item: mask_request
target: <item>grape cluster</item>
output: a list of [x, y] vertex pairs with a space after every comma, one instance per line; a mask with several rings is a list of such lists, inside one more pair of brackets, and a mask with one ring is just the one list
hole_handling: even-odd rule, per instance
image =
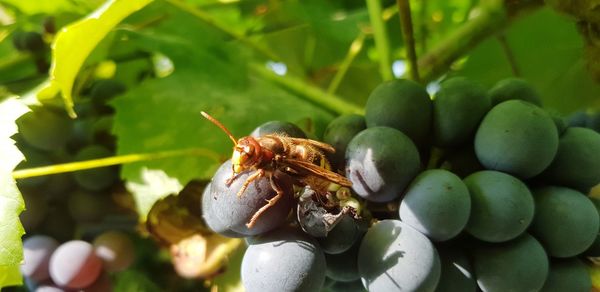
[[[307, 220], [298, 210], [309, 210], [310, 220], [327, 217], [314, 199], [302, 200], [306, 190], [283, 179], [281, 185], [287, 195], [261, 216], [254, 227], [248, 229], [246, 222], [276, 194], [266, 177], [253, 181], [241, 197], [236, 196], [252, 170], [234, 176], [230, 160], [221, 166], [204, 192], [202, 203], [203, 218], [209, 227], [220, 234], [231, 237], [245, 237], [248, 245], [241, 267], [242, 283], [248, 291], [590, 291], [592, 284], [585, 265], [586, 257], [600, 257], [600, 200], [586, 195], [600, 180], [600, 134], [594, 130], [577, 126], [543, 109], [540, 96], [526, 81], [514, 78], [502, 80], [489, 90], [469, 78], [456, 77], [445, 80], [433, 98], [418, 84], [408, 80], [394, 80], [379, 85], [369, 96], [364, 115], [343, 115], [332, 121], [321, 140], [335, 147], [336, 153], [329, 157], [333, 170], [343, 174], [353, 183], [351, 192], [359, 202], [359, 217], [345, 214], [320, 236], [306, 229]], [[273, 133], [299, 137], [304, 135], [288, 123], [271, 122], [268, 130], [255, 129], [254, 135]]]
[[134, 259], [134, 247], [128, 235], [118, 231], [107, 231], [97, 236], [92, 243], [81, 240], [71, 240], [61, 244], [54, 238], [44, 235], [33, 235], [24, 240], [23, 244], [24, 250], [24, 263], [20, 268], [30, 291], [112, 291], [112, 284], [108, 273], [119, 272], [130, 266]]
[[[123, 187], [118, 178], [118, 167], [104, 167], [70, 173], [65, 173], [21, 179], [17, 183], [25, 202], [26, 209], [21, 213], [20, 218], [28, 237], [24, 237], [24, 263], [21, 270], [30, 291], [112, 291], [110, 273], [123, 270], [133, 262], [134, 249], [129, 235], [116, 231], [105, 231], [115, 228], [133, 230], [137, 222], [136, 214], [115, 202], [123, 197]], [[17, 166], [17, 170], [113, 156], [115, 152], [115, 137], [110, 134], [113, 110], [106, 105], [106, 101], [126, 90], [121, 83], [113, 80], [97, 79], [84, 86], [77, 106], [78, 120], [68, 118], [61, 104], [46, 103], [38, 106], [32, 106], [30, 111], [16, 121], [20, 131], [14, 138], [27, 160]], [[93, 240], [92, 244], [80, 239]]]

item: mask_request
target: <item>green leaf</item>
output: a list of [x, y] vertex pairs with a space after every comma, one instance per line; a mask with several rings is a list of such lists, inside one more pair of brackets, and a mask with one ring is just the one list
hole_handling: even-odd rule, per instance
[[142, 8], [153, 0], [110, 0], [85, 18], [63, 28], [57, 35], [54, 41], [52, 52], [51, 83], [48, 90], [60, 90], [64, 99], [66, 108], [70, 116], [75, 117], [76, 115], [73, 109], [72, 89], [76, 77], [85, 60], [102, 39], [119, 23], [126, 17]]
[[[217, 118], [238, 137], [248, 135], [251, 130], [262, 123], [272, 120], [294, 121], [309, 119], [313, 121], [328, 121], [333, 117], [330, 113], [266, 81], [250, 76], [246, 66], [248, 59], [244, 49], [230, 42], [220, 34], [191, 16], [157, 4], [148, 7], [143, 13], [156, 10], [170, 16], [159, 25], [137, 33], [132, 32], [127, 35], [128, 45], [134, 45], [143, 50], [162, 54], [173, 62], [174, 72], [167, 77], [143, 81], [139, 86], [116, 98], [112, 103], [116, 110], [113, 131], [118, 137], [117, 154], [141, 153], [190, 148], [204, 148], [222, 154], [224, 159], [231, 155], [232, 143], [223, 132], [200, 115], [200, 111], [205, 111]], [[194, 156], [128, 164], [122, 167], [121, 176], [132, 183], [144, 185], [143, 173], [145, 169], [162, 170], [168, 177], [176, 178], [181, 186], [195, 178], [203, 179], [210, 178], [220, 163], [212, 159]], [[152, 204], [139, 189], [131, 189], [139, 206]], [[150, 196], [155, 200], [161, 196]]]
[[[575, 23], [557, 14], [548, 8], [544, 8], [517, 21], [506, 32], [507, 43], [514, 56], [515, 63], [523, 78], [530, 82], [541, 93], [545, 107], [550, 108], [559, 112], [566, 113], [592, 105], [600, 107], [598, 96], [600, 85], [594, 82], [585, 67], [583, 56], [583, 46], [582, 39], [577, 31]], [[498, 39], [490, 38], [472, 51], [467, 62], [463, 68], [456, 73], [480, 80], [489, 87], [499, 80], [513, 75], [511, 67]]]
[[162, 170], [151, 170], [144, 168], [141, 171], [141, 178], [142, 182], [138, 183], [130, 181], [126, 182], [126, 187], [136, 195], [136, 208], [142, 220], [145, 220], [148, 213], [156, 201], [170, 194], [176, 194], [180, 192], [183, 187], [178, 180], [167, 176]]
[[10, 137], [17, 132], [17, 127], [14, 121], [23, 114], [28, 111], [28, 108], [18, 101], [11, 98], [0, 101], [0, 161], [3, 161], [0, 165], [0, 288], [5, 286], [21, 284], [22, 280], [19, 271], [19, 266], [23, 259], [23, 254], [21, 237], [25, 232], [19, 220], [19, 214], [23, 211], [25, 207], [23, 199], [12, 176], [12, 172], [16, 165], [23, 160], [23, 156]]

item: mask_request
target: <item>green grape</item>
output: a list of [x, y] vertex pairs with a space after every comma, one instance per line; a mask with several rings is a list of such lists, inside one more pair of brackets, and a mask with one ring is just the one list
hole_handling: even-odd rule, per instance
[[517, 78], [508, 78], [500, 81], [496, 83], [494, 87], [490, 89], [488, 93], [491, 99], [492, 105], [496, 105], [505, 101], [510, 100], [521, 100], [529, 102], [541, 107], [542, 103], [541, 98], [537, 91], [529, 84], [525, 80]]
[[556, 126], [549, 115], [542, 109], [530, 103], [519, 100], [509, 100], [498, 105], [491, 109], [481, 123], [475, 137], [475, 150], [478, 158], [485, 168], [506, 172], [522, 178], [530, 178], [540, 173], [550, 165], [558, 149], [558, 134]]
[[491, 107], [490, 99], [486, 93], [485, 88], [481, 85], [463, 77], [456, 77], [447, 80], [442, 83], [433, 101], [433, 141], [436, 146], [445, 147], [457, 146], [471, 140], [481, 120]]
[[367, 127], [385, 126], [395, 128], [401, 131], [413, 140], [414, 144], [422, 144], [425, 140], [430, 131], [432, 111], [432, 103], [428, 94], [422, 86], [412, 81], [401, 79], [386, 82], [381, 84], [373, 90], [367, 101], [365, 111], [365, 118]]

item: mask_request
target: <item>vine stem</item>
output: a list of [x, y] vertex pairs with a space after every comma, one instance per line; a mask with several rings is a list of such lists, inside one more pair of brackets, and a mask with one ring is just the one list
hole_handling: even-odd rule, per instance
[[415, 46], [415, 41], [411, 14], [410, 5], [408, 0], [397, 0], [397, 4], [399, 8], [401, 26], [403, 38], [406, 43], [407, 52], [407, 56], [409, 60], [410, 66], [410, 75], [412, 80], [416, 82], [420, 82], [419, 70], [418, 69], [417, 58]]
[[190, 148], [192, 149], [171, 150], [151, 153], [131, 154], [75, 162], [38, 167], [16, 170], [12, 172], [13, 179], [21, 179], [33, 177], [78, 171], [83, 170], [110, 166], [129, 163], [175, 157], [180, 156], [203, 156], [217, 161], [221, 161], [221, 156], [217, 153], [207, 149], [201, 148]]
[[367, 7], [369, 14], [371, 25], [374, 33], [375, 45], [378, 52], [380, 69], [380, 74], [384, 80], [389, 80], [393, 79], [392, 68], [391, 64], [389, 42], [382, 15], [382, 10], [380, 0], [366, 0]]
[[335, 95], [326, 93], [322, 89], [312, 85], [310, 85], [301, 79], [287, 75], [280, 76], [265, 67], [264, 65], [254, 63], [250, 64], [250, 69], [263, 78], [269, 81], [271, 81], [304, 97], [308, 100], [324, 108], [325, 109], [338, 114], [347, 114], [349, 113], [364, 114], [364, 109]]
[[498, 34], [497, 38], [508, 61], [514, 76], [518, 77], [520, 76], [520, 72], [519, 67], [513, 52], [511, 48], [505, 35], [506, 34]]
[[492, 4], [482, 4], [476, 7], [477, 14], [455, 30], [417, 61], [422, 80], [425, 83], [433, 80], [441, 75], [448, 70], [452, 63], [461, 57], [472, 48], [488, 38], [495, 35], [500, 31], [508, 26], [512, 21], [520, 16], [525, 12], [542, 7], [539, 3], [534, 1], [529, 5], [515, 6], [507, 7], [511, 2], [507, 4], [499, 0], [495, 2], [491, 1]]

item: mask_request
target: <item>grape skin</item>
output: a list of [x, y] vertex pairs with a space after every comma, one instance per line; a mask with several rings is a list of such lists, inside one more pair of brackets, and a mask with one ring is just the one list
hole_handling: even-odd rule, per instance
[[314, 239], [295, 229], [285, 227], [249, 240], [250, 244], [245, 253], [242, 261], [241, 270], [242, 282], [247, 291], [292, 291], [305, 292], [319, 291], [323, 285], [325, 278], [326, 265], [324, 253]]
[[251, 183], [241, 197], [237, 196], [238, 192], [245, 181], [252, 172], [248, 171], [243, 172], [237, 175], [230, 186], [227, 186], [226, 181], [232, 177], [233, 173], [230, 159], [218, 169], [211, 182], [210, 194], [212, 209], [217, 218], [226, 228], [243, 235], [250, 236], [260, 234], [274, 229], [283, 224], [292, 207], [293, 197], [291, 181], [283, 179], [278, 181], [285, 194], [277, 203], [266, 211], [257, 221], [255, 226], [249, 229], [246, 225], [257, 211], [266, 204], [266, 200], [274, 197], [276, 193], [271, 186], [267, 177], [256, 180]]
[[102, 270], [102, 260], [95, 255], [93, 246], [87, 242], [79, 240], [71, 240], [61, 245], [55, 250], [50, 259], [50, 264], [49, 269], [52, 280], [60, 286], [77, 289], [85, 288], [95, 282], [100, 275]]
[[51, 255], [55, 251], [59, 244], [56, 240], [48, 236], [42, 235], [34, 235], [24, 240], [23, 245], [23, 252], [24, 262], [21, 266], [21, 273], [25, 276], [39, 282], [49, 279], [49, 263]]
[[372, 226], [365, 235], [360, 246], [358, 257], [358, 268], [363, 284], [371, 292], [387, 291], [434, 291], [440, 277], [441, 266], [439, 257], [435, 248], [428, 238], [408, 225], [398, 220], [382, 220]]

